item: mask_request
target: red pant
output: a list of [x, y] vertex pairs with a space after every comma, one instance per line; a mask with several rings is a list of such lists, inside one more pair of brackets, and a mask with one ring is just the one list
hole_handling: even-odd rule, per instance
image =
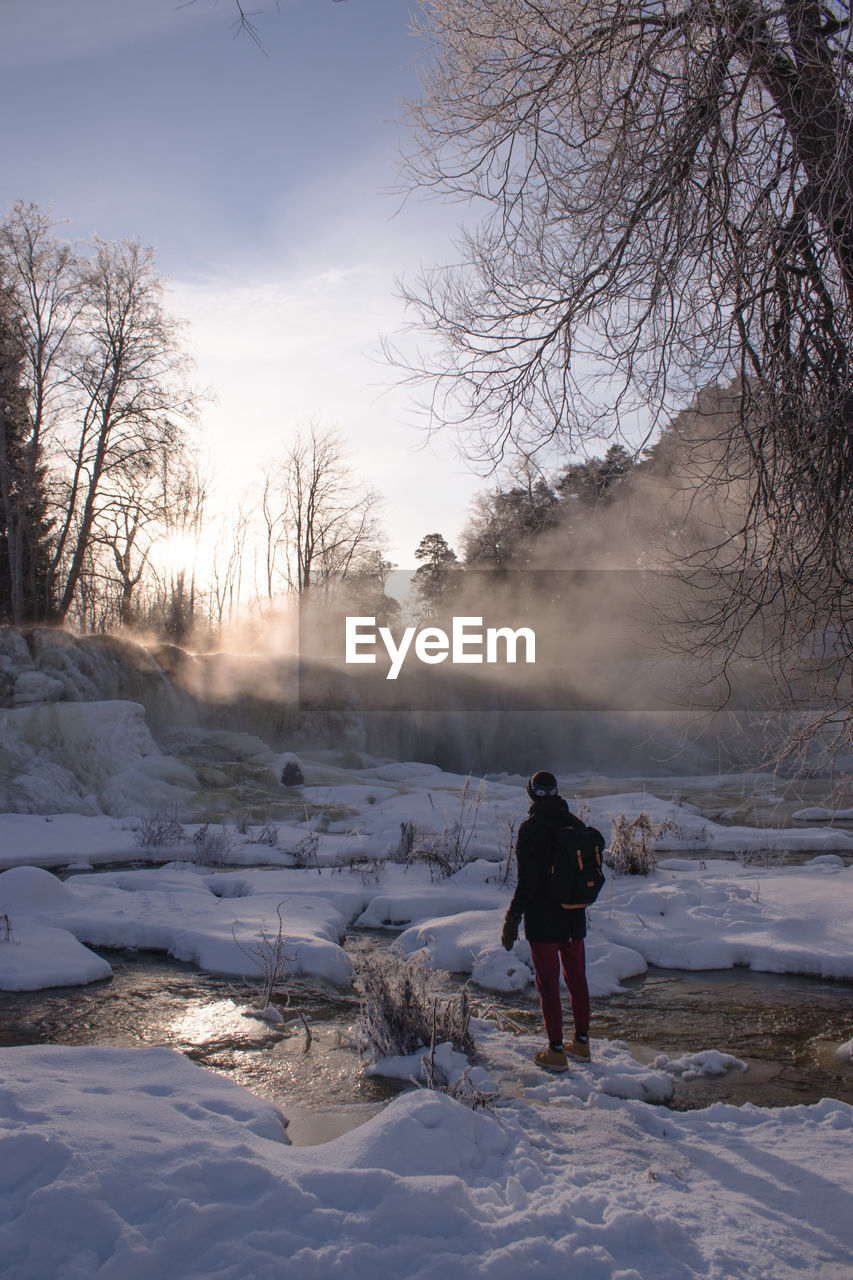
[[563, 1021], [559, 980], [561, 966], [570, 997], [575, 1033], [589, 1034], [590, 1002], [585, 969], [584, 941], [578, 940], [564, 943], [529, 943], [534, 966], [536, 987], [539, 993], [547, 1035], [552, 1044], [562, 1042]]

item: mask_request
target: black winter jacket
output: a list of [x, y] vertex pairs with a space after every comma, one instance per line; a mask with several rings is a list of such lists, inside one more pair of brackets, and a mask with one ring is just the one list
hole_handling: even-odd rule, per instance
[[584, 908], [565, 909], [550, 900], [545, 889], [546, 871], [554, 846], [553, 829], [560, 827], [584, 828], [584, 824], [569, 810], [565, 800], [558, 796], [537, 797], [530, 808], [528, 818], [523, 821], [519, 829], [515, 849], [519, 880], [507, 914], [517, 919], [523, 916], [526, 941], [536, 943], [556, 943], [583, 939], [586, 935], [586, 912]]

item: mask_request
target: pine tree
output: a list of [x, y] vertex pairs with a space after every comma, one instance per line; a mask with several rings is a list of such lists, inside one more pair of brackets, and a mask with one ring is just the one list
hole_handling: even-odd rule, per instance
[[415, 558], [421, 562], [414, 575], [415, 594], [424, 620], [434, 620], [458, 583], [460, 568], [456, 554], [440, 533], [432, 533], [424, 536], [414, 552]]
[[50, 533], [53, 523], [49, 515], [45, 467], [32, 440], [28, 394], [23, 381], [23, 352], [10, 315], [7, 298], [0, 297], [0, 621], [18, 624], [52, 620]]

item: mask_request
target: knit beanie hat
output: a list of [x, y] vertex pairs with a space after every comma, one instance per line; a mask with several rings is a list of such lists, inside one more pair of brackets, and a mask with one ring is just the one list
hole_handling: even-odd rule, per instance
[[532, 776], [527, 785], [527, 793], [533, 800], [545, 796], [556, 796], [558, 792], [557, 779], [548, 771], [539, 771]]

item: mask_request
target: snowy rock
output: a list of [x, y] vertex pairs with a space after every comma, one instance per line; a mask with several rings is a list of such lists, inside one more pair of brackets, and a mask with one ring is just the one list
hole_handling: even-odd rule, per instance
[[16, 678], [11, 699], [13, 706], [26, 706], [46, 702], [58, 701], [65, 698], [65, 686], [61, 681], [40, 671], [32, 670], [23, 672]]
[[282, 785], [286, 787], [301, 786], [305, 780], [303, 771], [299, 761], [294, 755], [289, 755], [284, 757], [282, 764], [280, 779]]
[[58, 877], [43, 869], [32, 866], [22, 866], [7, 870], [0, 875], [0, 911], [13, 913], [22, 912], [29, 914], [73, 909], [77, 901], [76, 895]]
[[707, 1050], [683, 1055], [678, 1058], [671, 1058], [664, 1054], [658, 1055], [653, 1062], [655, 1069], [678, 1075], [685, 1080], [691, 1080], [709, 1076], [713, 1077], [722, 1075], [731, 1070], [737, 1069], [747, 1071], [747, 1064], [734, 1056], [714, 1050]]
[[67, 813], [109, 813], [121, 817], [184, 800], [197, 782], [192, 771], [163, 756], [150, 734], [141, 705], [134, 703], [114, 701], [83, 703], [54, 702], [10, 710], [0, 710], [0, 809], [14, 812]]
[[0, 626], [0, 670], [6, 671], [21, 670], [32, 665], [32, 656], [28, 645], [23, 635], [16, 627], [7, 626]]

